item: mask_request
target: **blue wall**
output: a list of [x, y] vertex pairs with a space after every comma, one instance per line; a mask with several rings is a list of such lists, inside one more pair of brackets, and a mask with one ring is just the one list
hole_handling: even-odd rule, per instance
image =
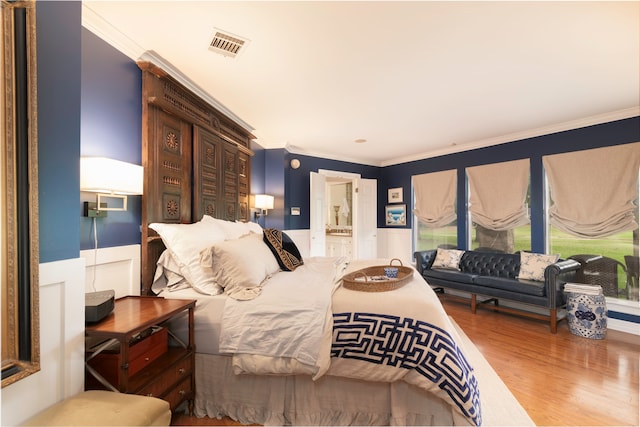
[[[136, 164], [141, 164], [142, 150], [142, 124], [142, 74], [136, 63], [87, 29], [82, 28], [82, 57], [81, 112], [82, 116], [81, 129], [81, 156], [101, 156]], [[140, 243], [141, 239], [140, 227], [141, 221], [141, 196], [128, 196], [128, 210], [123, 212], [109, 212], [106, 218], [96, 219], [98, 244], [101, 248]], [[92, 227], [92, 219], [76, 214], [80, 225], [80, 249], [94, 248], [94, 239]], [[81, 201], [95, 201], [97, 196], [93, 193], [81, 192]]]
[[79, 257], [79, 230], [78, 221], [80, 201], [79, 192], [79, 175], [81, 100], [80, 86], [81, 76], [81, 2], [37, 2], [36, 9], [38, 116], [38, 180], [39, 214], [39, 256], [42, 263]]
[[[308, 229], [310, 225], [310, 172], [316, 172], [320, 169], [339, 171], [359, 174], [362, 178], [379, 180], [380, 168], [366, 165], [289, 153], [282, 149], [282, 160], [277, 164], [284, 173], [285, 201], [283, 208], [284, 222], [284, 229]], [[381, 205], [380, 182], [378, 182], [378, 217], [384, 217], [384, 202]], [[301, 207], [301, 216], [290, 216], [290, 207]], [[300, 160], [301, 166], [297, 169], [292, 169], [289, 161], [294, 158]]]
[[[466, 248], [466, 207], [465, 168], [485, 164], [495, 163], [525, 158], [530, 158], [531, 176], [531, 195], [530, 199], [532, 231], [532, 252], [545, 252], [544, 239], [545, 235], [544, 220], [544, 189], [542, 156], [640, 141], [640, 116], [627, 119], [566, 131], [484, 148], [390, 166], [383, 168], [378, 186], [384, 188], [403, 187], [405, 195], [411, 195], [411, 176], [419, 174], [452, 169], [458, 169], [458, 247]], [[408, 216], [407, 228], [411, 228], [412, 216]], [[383, 226], [379, 218], [379, 227]]]

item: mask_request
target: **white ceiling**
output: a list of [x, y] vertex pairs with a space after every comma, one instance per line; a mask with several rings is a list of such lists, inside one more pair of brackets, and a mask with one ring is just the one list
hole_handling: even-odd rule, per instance
[[[640, 114], [640, 2], [435, 2], [327, 1], [323, 2], [111, 1], [83, 1], [83, 25], [134, 59], [151, 50], [181, 72], [187, 79], [251, 127], [258, 143], [265, 148], [287, 147], [289, 151], [380, 166], [513, 140], [523, 137]], [[207, 49], [216, 28], [250, 40], [236, 58], [225, 57]], [[362, 137], [366, 143], [353, 142]]]

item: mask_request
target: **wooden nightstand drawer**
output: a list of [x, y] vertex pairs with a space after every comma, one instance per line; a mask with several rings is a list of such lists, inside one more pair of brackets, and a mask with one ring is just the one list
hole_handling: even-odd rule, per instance
[[[166, 328], [160, 328], [153, 333], [138, 341], [129, 347], [129, 360], [128, 375], [132, 376], [146, 367], [168, 351], [168, 334]], [[120, 366], [123, 362], [119, 346], [117, 343], [114, 349], [108, 349], [89, 360], [88, 364], [102, 374], [108, 382], [114, 385], [118, 385], [122, 382]], [[95, 381], [90, 379], [89, 385], [94, 385]]]
[[138, 392], [136, 393], [138, 394], [156, 397], [160, 397], [166, 394], [168, 389], [173, 386], [185, 377], [190, 377], [192, 370], [192, 359], [190, 354], [189, 356], [182, 359], [167, 369], [152, 382]]
[[163, 400], [169, 402], [171, 410], [173, 410], [181, 403], [185, 400], [193, 398], [193, 394], [191, 377], [188, 376], [177, 386], [170, 391], [166, 396], [162, 397]]

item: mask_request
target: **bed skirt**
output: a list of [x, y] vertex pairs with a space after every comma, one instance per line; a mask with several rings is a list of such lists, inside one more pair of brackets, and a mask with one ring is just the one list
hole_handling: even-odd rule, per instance
[[283, 425], [460, 425], [469, 426], [469, 422], [445, 401], [418, 388], [401, 381], [391, 383], [369, 382], [326, 375], [314, 382], [309, 376], [272, 376], [238, 375], [232, 374], [231, 357], [196, 353], [196, 381], [195, 416], [200, 417], [219, 418], [226, 416], [244, 424]]

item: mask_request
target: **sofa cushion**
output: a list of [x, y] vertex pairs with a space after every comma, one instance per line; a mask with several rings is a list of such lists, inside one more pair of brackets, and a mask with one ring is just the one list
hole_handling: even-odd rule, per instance
[[441, 269], [437, 268], [435, 269], [429, 269], [424, 272], [424, 277], [427, 278], [431, 277], [449, 281], [463, 283], [472, 284], [476, 275], [464, 273], [454, 269]]
[[520, 269], [520, 256], [516, 254], [509, 254], [471, 251], [466, 251], [462, 257], [460, 263], [460, 271], [477, 275], [501, 277], [515, 279]]
[[432, 268], [442, 268], [460, 270], [459, 266], [460, 260], [465, 251], [460, 250], [447, 249], [438, 248], [435, 259], [432, 264]]
[[545, 296], [545, 282], [523, 280], [519, 280], [499, 277], [483, 276], [477, 276], [474, 281], [474, 284], [487, 287], [515, 292], [529, 295], [540, 296]]
[[521, 258], [520, 263], [520, 270], [518, 276], [519, 279], [540, 281], [544, 281], [544, 274], [546, 267], [554, 263], [559, 259], [559, 255], [551, 255], [541, 254], [522, 252], [520, 255]]

